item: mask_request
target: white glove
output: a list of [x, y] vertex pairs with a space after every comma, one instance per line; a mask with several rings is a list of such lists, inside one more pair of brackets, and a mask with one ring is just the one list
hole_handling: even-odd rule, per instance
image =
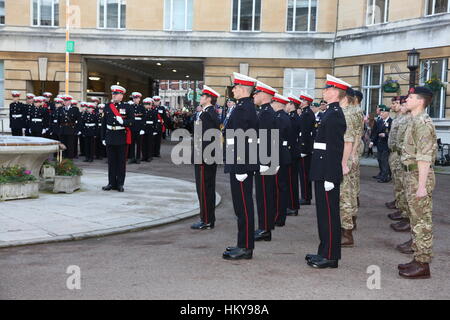
[[324, 187], [326, 192], [328, 192], [334, 189], [335, 187], [334, 183], [326, 181], [325, 180]]
[[240, 182], [241, 182], [245, 181], [248, 176], [247, 174], [240, 174], [242, 175], [237, 174], [235, 175], [237, 180]]
[[307, 156], [307, 154], [301, 154], [301, 158], [303, 158]]
[[140, 135], [144, 135], [145, 133], [145, 131], [144, 130], [140, 130]]
[[260, 169], [260, 173], [262, 174], [266, 172], [271, 168], [267, 166], [262, 166], [261, 164]]
[[45, 134], [47, 130], [45, 129], [43, 129], [42, 132], [42, 134]]
[[369, 146], [370, 148], [374, 146], [374, 143], [372, 142], [370, 142]]
[[276, 174], [277, 174], [280, 168], [280, 166], [276, 167]]
[[80, 136], [81, 134], [81, 132], [77, 132], [79, 133], [76, 135]]
[[155, 136], [159, 133], [156, 132], [154, 132], [153, 135]]
[[104, 140], [102, 140], [102, 143], [105, 147], [106, 145], [106, 141]]
[[116, 119], [122, 126], [124, 122], [122, 118], [123, 117], [117, 116], [116, 116]]

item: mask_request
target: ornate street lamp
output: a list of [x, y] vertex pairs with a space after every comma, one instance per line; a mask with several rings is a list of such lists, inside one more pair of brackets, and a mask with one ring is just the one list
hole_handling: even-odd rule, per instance
[[410, 79], [409, 84], [410, 88], [415, 87], [417, 75], [417, 69], [419, 68], [420, 60], [420, 54], [416, 49], [412, 49], [407, 55], [408, 57], [407, 62], [407, 66], [410, 71]]

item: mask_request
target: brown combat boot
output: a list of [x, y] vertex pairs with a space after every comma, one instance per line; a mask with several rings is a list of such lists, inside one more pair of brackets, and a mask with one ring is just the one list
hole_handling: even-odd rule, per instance
[[357, 225], [356, 220], [357, 222], [357, 216], [353, 216], [352, 218], [353, 222], [353, 227], [352, 231], [355, 231], [357, 229]]
[[405, 218], [400, 221], [396, 223], [390, 225], [393, 230], [397, 232], [407, 232], [411, 231], [410, 223], [408, 218]]
[[416, 260], [412, 260], [411, 262], [403, 264], [399, 264], [398, 267], [399, 270], [405, 270], [409, 268], [415, 261]]
[[344, 247], [353, 247], [354, 245], [354, 241], [352, 233], [352, 230], [348, 230], [342, 229], [341, 246]]
[[399, 221], [403, 219], [401, 211], [396, 211], [396, 212], [388, 214], [388, 218], [395, 221]]
[[385, 204], [388, 209], [393, 209], [391, 210], [396, 209], [397, 209], [396, 206], [396, 202], [394, 199], [394, 201], [386, 203]]
[[409, 279], [429, 279], [431, 276], [429, 265], [429, 263], [422, 263], [415, 260], [408, 266], [410, 267], [407, 268], [399, 271], [399, 275], [404, 278]]
[[406, 254], [410, 254], [414, 253], [413, 249], [412, 248], [412, 239], [410, 239], [410, 240], [404, 243], [399, 245], [396, 247], [401, 253]]

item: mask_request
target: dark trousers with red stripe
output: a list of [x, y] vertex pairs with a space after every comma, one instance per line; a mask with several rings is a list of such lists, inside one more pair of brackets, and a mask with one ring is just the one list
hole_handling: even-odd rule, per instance
[[274, 229], [275, 211], [276, 213], [275, 203], [275, 199], [274, 195], [276, 194], [275, 185], [275, 175], [262, 175], [257, 173], [255, 177], [256, 201], [257, 205], [258, 221], [259, 230], [270, 231]]
[[340, 209], [339, 205], [340, 197], [340, 185], [336, 183], [334, 189], [328, 192], [325, 191], [324, 186], [324, 181], [315, 181], [315, 195], [316, 207], [320, 244], [318, 250], [318, 254], [323, 257], [330, 260], [337, 260], [341, 259], [341, 230]]
[[288, 179], [289, 181], [288, 171], [289, 165], [281, 165], [279, 170], [275, 178], [276, 182], [276, 191], [275, 195], [276, 203], [276, 213], [275, 222], [284, 223], [286, 220], [288, 203], [289, 199], [289, 186]]
[[309, 155], [303, 158], [300, 158], [299, 163], [299, 174], [301, 189], [301, 198], [304, 200], [311, 200], [312, 198], [312, 184], [309, 179], [309, 174], [311, 166], [311, 156]]
[[215, 223], [215, 212], [216, 192], [215, 194], [217, 165], [209, 165], [203, 164], [201, 165], [195, 165], [195, 172], [196, 188], [200, 206], [200, 217], [201, 221], [207, 224], [211, 223]]
[[298, 178], [299, 172], [299, 161], [295, 159], [294, 159], [292, 164], [288, 167], [288, 175], [289, 191], [289, 195], [288, 208], [293, 209], [291, 210], [296, 210], [300, 209], [299, 201], [300, 203], [299, 194], [299, 182]]
[[85, 156], [86, 160], [93, 160], [94, 158], [94, 153], [95, 149], [94, 138], [93, 136], [85, 136], [84, 139], [85, 146], [84, 148], [85, 152]]
[[128, 145], [124, 144], [122, 145], [107, 145], [106, 148], [108, 160], [108, 173], [109, 185], [116, 187], [123, 186], [125, 181], [126, 169], [126, 160], [128, 148]]
[[253, 187], [253, 174], [251, 171], [243, 182], [240, 182], [236, 179], [235, 174], [230, 174], [230, 181], [233, 205], [235, 213], [238, 219], [238, 238], [237, 245], [239, 248], [254, 249], [254, 230], [255, 232], [254, 220]]
[[132, 131], [132, 142], [130, 146], [129, 155], [129, 159], [138, 160], [142, 159], [141, 158], [142, 152], [141, 153], [142, 148], [142, 144], [143, 136], [140, 135], [140, 131]]
[[153, 156], [158, 157], [156, 156], [160, 156], [161, 141], [162, 137], [162, 133], [158, 132], [158, 134], [153, 136], [154, 140], [154, 145]]

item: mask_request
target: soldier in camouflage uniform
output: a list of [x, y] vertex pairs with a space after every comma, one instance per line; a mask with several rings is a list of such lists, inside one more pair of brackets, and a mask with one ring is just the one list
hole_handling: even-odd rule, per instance
[[[399, 185], [401, 185], [401, 181], [399, 178], [401, 167], [399, 165], [399, 157], [397, 151], [397, 146], [396, 144], [398, 128], [399, 128], [399, 122], [401, 117], [400, 110], [400, 96], [392, 98], [390, 118], [391, 116], [393, 119], [392, 125], [388, 141], [388, 147], [390, 152], [389, 157], [389, 163], [392, 173], [392, 178], [394, 186], [395, 199], [391, 203], [395, 204], [395, 208], [399, 209], [398, 204], [397, 191]], [[401, 219], [401, 211], [399, 210], [397, 212], [388, 214], [388, 217], [393, 220], [396, 221]]]
[[354, 228], [353, 219], [354, 213], [357, 208], [356, 199], [356, 191], [354, 188], [354, 168], [353, 164], [352, 153], [358, 133], [355, 128], [355, 114], [353, 104], [355, 96], [353, 89], [348, 89], [346, 98], [343, 99], [340, 104], [342, 108], [345, 117], [347, 128], [344, 138], [344, 153], [342, 161], [344, 178], [340, 188], [340, 209], [342, 233], [341, 246], [346, 247], [351, 247], [354, 245], [354, 241], [352, 232]]
[[412, 248], [414, 252], [414, 258], [412, 262], [398, 266], [400, 276], [409, 279], [425, 279], [431, 276], [429, 265], [432, 259], [433, 230], [432, 219], [432, 195], [435, 185], [435, 177], [433, 166], [436, 157], [437, 147], [437, 139], [434, 125], [431, 119], [425, 111], [426, 107], [431, 104], [433, 95], [431, 90], [425, 87], [410, 88], [410, 92], [407, 102], [407, 108], [411, 111], [412, 118], [405, 134], [405, 140], [401, 152], [401, 161], [405, 173], [404, 178], [405, 191], [410, 215], [412, 242]]

